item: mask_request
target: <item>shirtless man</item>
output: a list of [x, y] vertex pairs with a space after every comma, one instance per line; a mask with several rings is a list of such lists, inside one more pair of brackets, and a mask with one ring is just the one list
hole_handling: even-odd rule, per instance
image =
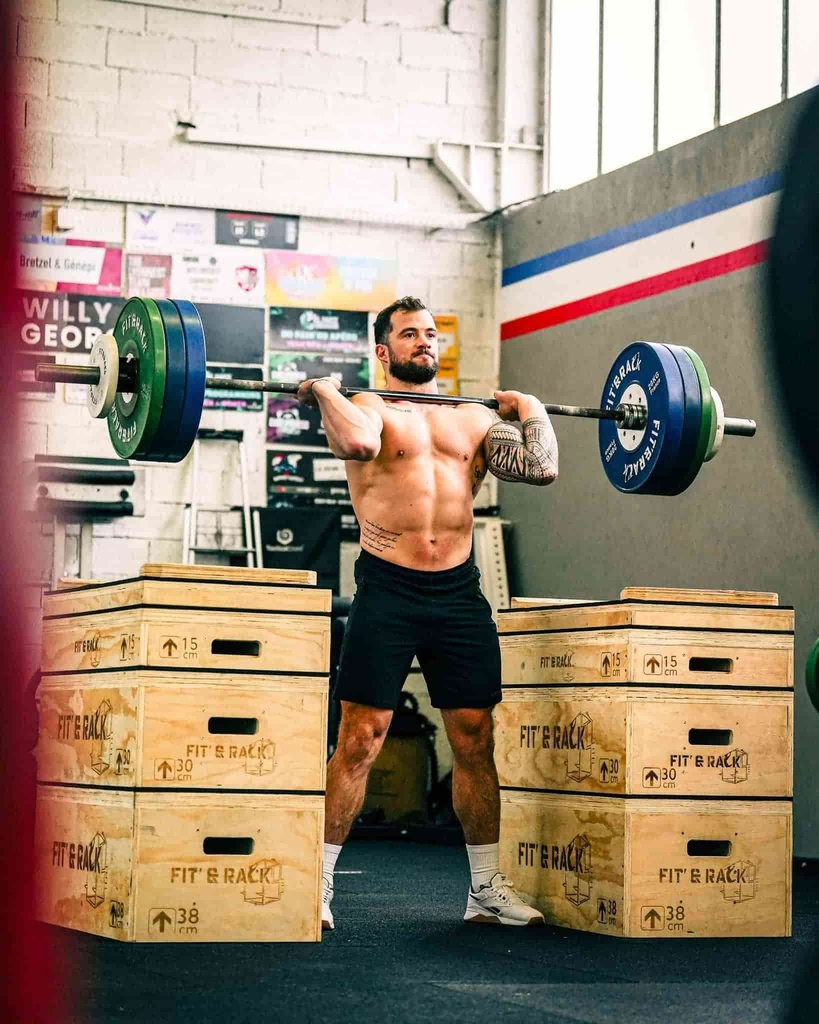
[[[335, 690], [342, 711], [337, 747], [327, 767], [322, 928], [334, 928], [331, 906], [335, 861], [364, 800], [369, 771], [382, 746], [413, 658], [417, 655], [434, 706], [440, 709], [453, 753], [453, 805], [464, 832], [471, 874], [465, 921], [541, 926], [543, 916], [527, 904], [499, 868], [499, 784], [493, 756], [492, 707], [501, 700], [500, 648], [490, 608], [479, 587], [479, 571], [472, 559], [472, 503], [488, 470], [500, 479], [545, 486], [557, 478], [558, 456], [554, 431], [539, 399], [513, 391], [497, 392], [498, 415], [479, 404], [434, 404], [384, 399], [372, 393], [343, 398], [334, 379], [306, 380], [297, 393], [303, 404], [319, 406], [330, 449], [345, 462], [351, 497], [361, 529], [361, 552], [355, 567], [357, 591], [348, 617]], [[376, 356], [384, 367], [388, 390], [437, 395], [438, 343], [434, 318], [419, 299], [407, 296], [381, 311], [375, 322]]]

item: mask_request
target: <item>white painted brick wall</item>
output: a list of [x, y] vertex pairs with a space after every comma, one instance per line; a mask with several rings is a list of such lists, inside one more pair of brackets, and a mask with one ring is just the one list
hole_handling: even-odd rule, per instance
[[[120, 75], [117, 69], [65, 63], [52, 63], [49, 68], [48, 89], [52, 98], [75, 100], [93, 104], [111, 102], [116, 103], [119, 98]], [[48, 65], [42, 64], [44, 68]]]
[[131, 33], [112, 32], [108, 35], [106, 64], [110, 67], [118, 67], [151, 71], [161, 71], [184, 75], [192, 75], [194, 70], [194, 43], [189, 40], [167, 38], [159, 35], [138, 35]]
[[[142, 32], [145, 26], [146, 10], [142, 5], [123, 4], [113, 0], [59, 0], [58, 9], [58, 21], [68, 24], [98, 26], [108, 27], [133, 32]], [[23, 7], [29, 6], [28, 0], [23, 0]]]
[[443, 26], [446, 6], [445, 0], [412, 0], [408, 2], [401, 0], [367, 0], [366, 13], [367, 21], [372, 23], [395, 24], [407, 28], [437, 28]]
[[[470, 209], [428, 161], [265, 149], [192, 146], [179, 137], [177, 117], [190, 117], [201, 127], [273, 132], [292, 137], [388, 142], [491, 139], [494, 125], [497, 0], [451, 0], [447, 27], [444, 0], [280, 0], [279, 12], [303, 19], [300, 23], [275, 23], [98, 0], [31, 0], [19, 20], [15, 91], [24, 98], [28, 123], [20, 141], [14, 180], [34, 187], [120, 190], [140, 185], [157, 198], [208, 196], [213, 205], [229, 205], [236, 195], [257, 196], [262, 209], [319, 206], [340, 210], [338, 221], [302, 218], [300, 248], [308, 252], [396, 259], [398, 294], [418, 294], [435, 311], [460, 316], [462, 389], [465, 393], [488, 394], [496, 386], [498, 349], [494, 294], [496, 271], [490, 226], [428, 234], [417, 228], [363, 221], [340, 211], [394, 211], [419, 219], [462, 213]], [[93, 571], [107, 577], [135, 571], [144, 560], [178, 560], [181, 556], [182, 509], [189, 492], [191, 458], [178, 465], [146, 469], [146, 515], [99, 527]], [[24, 401], [23, 446], [27, 452], [111, 456], [106, 425], [89, 419], [84, 407], [65, 404], [60, 387], [55, 402]], [[252, 504], [266, 501], [264, 415], [208, 412], [204, 424], [245, 429]], [[209, 504], [235, 505], [241, 500], [235, 448], [203, 447], [200, 484]], [[74, 236], [122, 241], [123, 205], [87, 203]], [[303, 23], [308, 17], [351, 21], [339, 29]], [[482, 491], [477, 505], [492, 504], [492, 485]]]
[[85, 28], [78, 30], [76, 26], [38, 21], [20, 20], [18, 31], [18, 56], [49, 61], [63, 61], [100, 66], [105, 64], [105, 56], [107, 32], [101, 28]]

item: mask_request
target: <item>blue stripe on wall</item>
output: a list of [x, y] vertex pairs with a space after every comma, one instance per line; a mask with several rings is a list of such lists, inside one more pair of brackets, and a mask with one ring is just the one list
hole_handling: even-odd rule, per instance
[[775, 171], [744, 183], [700, 198], [691, 202], [585, 240], [561, 248], [503, 270], [502, 285], [506, 286], [634, 241], [741, 204], [776, 191], [782, 187], [782, 171]]

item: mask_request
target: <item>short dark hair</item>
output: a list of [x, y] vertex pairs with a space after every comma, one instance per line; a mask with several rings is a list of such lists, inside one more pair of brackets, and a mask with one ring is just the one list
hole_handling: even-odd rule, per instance
[[386, 344], [391, 326], [391, 316], [395, 311], [412, 312], [428, 309], [419, 298], [412, 296], [404, 296], [383, 309], [378, 314], [374, 323], [374, 336], [376, 344]]

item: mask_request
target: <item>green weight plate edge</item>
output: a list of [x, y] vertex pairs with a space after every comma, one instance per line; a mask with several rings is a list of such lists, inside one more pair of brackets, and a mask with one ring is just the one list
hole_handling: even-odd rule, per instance
[[811, 647], [806, 663], [805, 678], [806, 685], [810, 699], [817, 711], [819, 711], [819, 639], [817, 639]]
[[688, 354], [696, 371], [700, 386], [702, 414], [699, 438], [695, 454], [688, 468], [683, 474], [680, 482], [677, 487], [667, 493], [677, 495], [687, 489], [697, 476], [704, 463], [713, 428], [715, 430], [715, 420], [716, 412], [711, 392], [709, 379], [704, 363], [695, 351], [683, 345], [683, 351]]
[[123, 307], [113, 331], [118, 346], [120, 359], [135, 359], [138, 363], [138, 383], [136, 392], [132, 395], [119, 392], [108, 417], [109, 436], [118, 455], [123, 458], [140, 457], [139, 453], [149, 451], [158, 429], [164, 404], [166, 377], [166, 343], [162, 319], [156, 303], [149, 299], [131, 298]]

